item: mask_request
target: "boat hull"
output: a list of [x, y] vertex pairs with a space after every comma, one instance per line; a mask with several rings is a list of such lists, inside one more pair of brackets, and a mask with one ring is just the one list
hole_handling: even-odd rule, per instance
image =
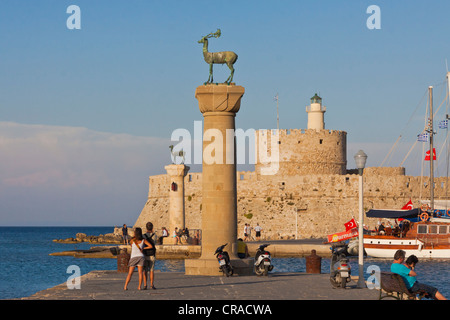
[[450, 259], [450, 247], [437, 247], [427, 246], [421, 241], [417, 239], [412, 239], [378, 238], [379, 237], [369, 238], [364, 237], [364, 248], [368, 256], [378, 258], [388, 258], [393, 259], [395, 252], [400, 249], [406, 251], [406, 256], [415, 255], [419, 258], [432, 259]]

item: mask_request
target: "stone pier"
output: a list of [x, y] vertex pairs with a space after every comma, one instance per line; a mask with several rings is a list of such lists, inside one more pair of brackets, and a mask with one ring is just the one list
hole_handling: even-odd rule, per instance
[[236, 176], [236, 148], [234, 132], [235, 128], [235, 115], [239, 111], [241, 98], [246, 90], [241, 86], [222, 84], [208, 84], [197, 87], [195, 95], [199, 102], [199, 107], [204, 117], [202, 183], [202, 256], [198, 259], [190, 259], [185, 261], [185, 272], [189, 275], [220, 275], [218, 262], [214, 255], [216, 248], [225, 243], [229, 244], [224, 248], [229, 253], [235, 274], [252, 274], [252, 259], [238, 259], [237, 254], [237, 199]]
[[164, 241], [165, 244], [175, 244], [175, 239], [171, 236], [176, 227], [179, 229], [185, 229], [185, 215], [184, 186], [184, 178], [188, 172], [190, 168], [183, 164], [175, 165], [177, 164], [166, 165], [165, 168], [170, 179], [169, 184], [170, 189], [169, 196], [169, 228], [170, 232], [169, 237], [165, 238]]

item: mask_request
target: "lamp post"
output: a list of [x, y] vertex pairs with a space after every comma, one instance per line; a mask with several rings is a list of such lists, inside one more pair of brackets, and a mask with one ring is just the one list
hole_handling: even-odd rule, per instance
[[297, 241], [298, 237], [298, 210], [296, 206], [294, 207], [295, 211], [294, 210], [295, 214], [296, 228], [295, 238]]
[[365, 167], [367, 156], [362, 150], [359, 150], [354, 157], [358, 169], [359, 177], [359, 226], [358, 230], [359, 236], [358, 253], [359, 275], [357, 286], [359, 288], [366, 288], [364, 277], [363, 254], [364, 254], [363, 235], [363, 171]]

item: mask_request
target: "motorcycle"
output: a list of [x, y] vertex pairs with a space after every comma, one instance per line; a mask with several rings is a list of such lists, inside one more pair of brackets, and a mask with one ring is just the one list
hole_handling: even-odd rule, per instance
[[223, 273], [226, 277], [232, 276], [233, 274], [233, 269], [231, 265], [229, 255], [227, 251], [223, 251], [224, 247], [228, 244], [224, 244], [216, 249], [215, 253], [216, 257], [218, 260], [219, 264], [219, 268]]
[[330, 248], [332, 252], [332, 256], [330, 266], [330, 279], [331, 283], [335, 288], [340, 287], [345, 289], [347, 283], [351, 281], [351, 268], [349, 264], [349, 261], [347, 257], [349, 254], [347, 250], [348, 246], [347, 244], [335, 244]]
[[270, 244], [262, 244], [257, 250], [255, 257], [254, 270], [256, 275], [260, 276], [262, 275], [267, 276], [269, 271], [273, 271], [273, 265], [271, 265], [271, 259], [270, 252], [264, 249]]

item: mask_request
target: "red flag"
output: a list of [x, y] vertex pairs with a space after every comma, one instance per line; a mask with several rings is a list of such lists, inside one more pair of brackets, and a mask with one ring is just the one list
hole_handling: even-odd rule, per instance
[[410, 198], [409, 202], [402, 207], [402, 210], [412, 210], [413, 208], [413, 204]]
[[[426, 155], [424, 160], [426, 161], [430, 161], [430, 151], [429, 149], [426, 153]], [[433, 150], [433, 160], [436, 160], [436, 151], [434, 147]]]
[[352, 229], [357, 227], [357, 225], [353, 217], [350, 221], [344, 224], [346, 228], [346, 232]]

